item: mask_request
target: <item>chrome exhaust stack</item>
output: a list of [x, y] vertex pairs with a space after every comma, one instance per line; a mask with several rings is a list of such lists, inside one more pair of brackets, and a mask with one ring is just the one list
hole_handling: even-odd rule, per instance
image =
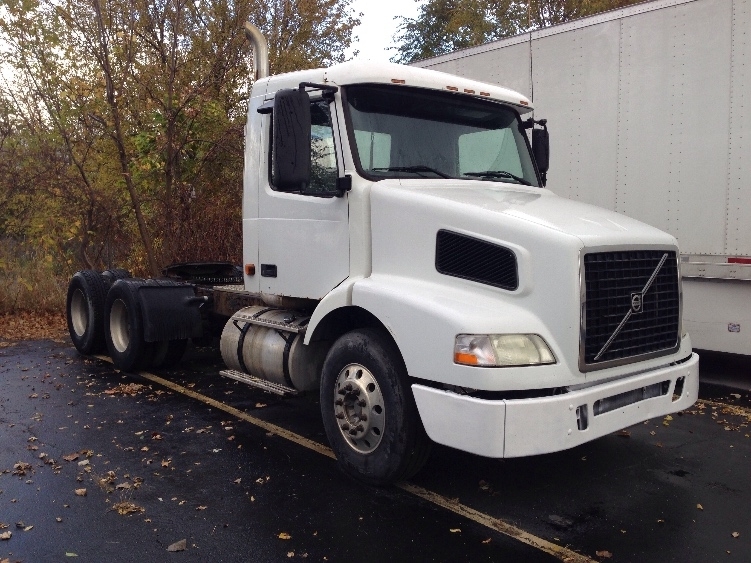
[[266, 39], [260, 30], [255, 26], [249, 22], [245, 22], [244, 27], [246, 36], [249, 40], [253, 48], [253, 69], [254, 81], [269, 76], [270, 69], [268, 53], [268, 44]]

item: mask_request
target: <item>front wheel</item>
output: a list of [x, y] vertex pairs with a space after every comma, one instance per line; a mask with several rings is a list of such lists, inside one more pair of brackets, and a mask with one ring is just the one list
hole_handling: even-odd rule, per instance
[[382, 332], [374, 329], [362, 329], [347, 333], [336, 341], [329, 352], [323, 366], [321, 384], [321, 409], [327, 437], [343, 470], [349, 475], [368, 484], [382, 486], [410, 477], [419, 471], [427, 459], [431, 444], [423, 428], [407, 379], [406, 367], [396, 346], [390, 338]]

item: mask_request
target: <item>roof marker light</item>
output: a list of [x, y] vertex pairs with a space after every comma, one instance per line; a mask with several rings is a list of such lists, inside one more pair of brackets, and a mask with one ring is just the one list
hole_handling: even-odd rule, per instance
[[391, 81], [392, 83], [399, 84], [405, 84], [406, 81], [403, 79], [398, 79], [392, 78]]
[[464, 89], [464, 92], [470, 94], [474, 94], [475, 92], [475, 90], [468, 89]]
[[530, 105], [528, 104], [530, 103], [524, 100], [520, 100], [520, 104], [526, 106]]
[[481, 90], [480, 95], [483, 96], [490, 96], [490, 93], [488, 92], [482, 92]]
[[458, 91], [458, 88], [454, 86], [447, 86], [446, 88], [451, 91]]

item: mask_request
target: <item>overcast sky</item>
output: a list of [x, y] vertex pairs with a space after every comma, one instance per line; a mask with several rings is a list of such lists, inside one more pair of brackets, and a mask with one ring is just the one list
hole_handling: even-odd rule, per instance
[[355, 13], [362, 12], [361, 25], [355, 28], [354, 34], [360, 39], [352, 47], [350, 53], [356, 50], [360, 51], [357, 60], [369, 60], [386, 62], [395, 55], [395, 51], [387, 51], [387, 47], [394, 46], [393, 37], [397, 30], [398, 20], [394, 20], [394, 16], [416, 17], [419, 5], [425, 0], [414, 1], [416, 0], [353, 0], [352, 7]]

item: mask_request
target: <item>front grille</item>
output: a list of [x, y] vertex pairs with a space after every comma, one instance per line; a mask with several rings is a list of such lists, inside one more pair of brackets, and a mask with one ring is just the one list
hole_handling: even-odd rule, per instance
[[443, 274], [466, 279], [510, 290], [516, 290], [518, 286], [518, 278], [516, 258], [512, 251], [504, 247], [464, 235], [444, 230], [440, 230], [437, 234], [436, 247], [436, 258], [435, 262], [437, 271]]
[[[583, 356], [586, 369], [595, 369], [647, 354], [667, 353], [677, 347], [679, 334], [680, 300], [676, 255], [675, 251], [649, 250], [591, 253], [584, 256], [585, 307], [584, 314]], [[666, 259], [646, 292], [645, 287], [665, 255]], [[603, 350], [630, 310], [630, 315], [612, 342]], [[638, 299], [635, 295], [641, 296], [641, 306], [639, 311]]]

